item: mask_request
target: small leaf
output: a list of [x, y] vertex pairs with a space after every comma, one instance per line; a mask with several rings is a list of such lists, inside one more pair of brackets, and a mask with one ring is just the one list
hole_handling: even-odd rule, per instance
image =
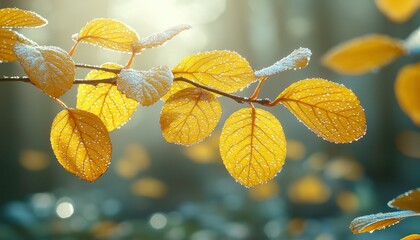
[[25, 72], [29, 77], [32, 83], [50, 96], [58, 98], [68, 91], [73, 85], [75, 74], [75, 65], [71, 57], [63, 50], [54, 46], [30, 46], [25, 44], [15, 43], [14, 52], [18, 58]]
[[322, 79], [306, 79], [294, 83], [287, 88], [279, 95], [275, 101], [280, 101], [301, 121], [311, 130], [319, 136], [329, 141], [337, 143], [348, 143], [359, 139], [366, 133], [366, 121], [364, 111], [357, 97], [353, 92], [342, 85], [338, 84]]
[[413, 234], [409, 235], [401, 239], [402, 240], [420, 240], [420, 234]]
[[402, 109], [410, 118], [416, 126], [420, 126], [420, 93], [419, 95], [420, 87], [420, 62], [408, 65], [404, 67], [399, 71], [395, 85], [395, 92], [397, 100], [399, 104]]
[[187, 145], [198, 143], [210, 135], [218, 123], [221, 116], [221, 106], [215, 95], [209, 92], [196, 88], [187, 88], [180, 91], [175, 94], [168, 99], [162, 109], [160, 120], [163, 135], [166, 141]]
[[50, 138], [53, 150], [60, 164], [68, 171], [87, 181], [93, 182], [106, 172], [110, 163], [112, 148], [108, 131], [102, 121], [95, 115], [86, 111], [75, 109], [65, 109], [58, 114], [55, 118], [52, 125]]
[[388, 203], [388, 206], [394, 208], [401, 210], [409, 210], [414, 211], [420, 213], [420, 188], [418, 188], [409, 191], [399, 196], [392, 200]]
[[224, 124], [220, 138], [220, 153], [226, 168], [235, 180], [246, 187], [250, 187], [264, 183], [273, 178], [280, 170], [285, 162], [286, 150], [286, 142], [283, 130], [279, 121], [270, 113], [261, 109], [249, 108], [245, 108], [237, 111], [230, 116]]
[[[95, 86], [86, 84], [82, 84], [78, 87], [77, 104], [77, 109], [88, 111], [98, 116], [104, 123], [108, 131], [111, 131], [121, 126], [127, 122], [135, 111], [138, 105], [138, 102], [127, 97], [119, 91], [118, 91], [116, 86], [112, 84], [102, 83]], [[98, 70], [93, 70], [84, 78], [87, 80], [93, 80], [111, 78], [117, 77], [117, 74]], [[107, 63], [100, 66], [102, 67], [114, 69], [122, 69], [120, 65], [111, 63]]]
[[278, 61], [272, 65], [268, 67], [255, 72], [255, 76], [260, 78], [263, 77], [271, 76], [284, 71], [294, 69], [298, 69], [306, 67], [308, 64], [310, 59], [311, 53], [310, 49], [304, 48], [295, 49], [292, 53]]
[[4, 9], [0, 9], [0, 28], [10, 28], [33, 27], [39, 27], [47, 24], [49, 22], [48, 21], [39, 15], [31, 11], [23, 10], [15, 8], [2, 8]]
[[162, 32], [156, 33], [144, 38], [140, 39], [136, 47], [136, 52], [140, 52], [144, 49], [157, 47], [164, 44], [166, 42], [170, 40], [181, 32], [185, 30], [187, 30], [191, 28], [191, 26], [189, 25], [177, 25]]
[[399, 23], [405, 22], [415, 14], [420, 6], [420, 1], [416, 0], [375, 0], [375, 2], [380, 11], [389, 19], [394, 22]]
[[102, 47], [117, 51], [124, 52], [130, 52], [130, 53], [134, 51], [134, 46], [139, 40], [137, 33], [129, 26], [124, 23], [114, 19], [99, 18], [93, 20], [89, 22], [83, 27], [79, 33], [73, 36], [73, 40], [77, 42], [83, 42], [88, 43]]
[[376, 69], [382, 67], [395, 60], [406, 53], [406, 50], [400, 40], [391, 38], [384, 35], [374, 34], [353, 39], [343, 43], [335, 47], [325, 54], [322, 61], [324, 65], [333, 70], [343, 74], [350, 74], [354, 75], [367, 73]]
[[14, 31], [7, 29], [2, 29], [0, 27], [0, 62], [11, 62], [19, 60], [13, 51], [14, 46], [17, 42], [22, 43], [28, 45], [35, 45], [37, 44], [33, 42], [22, 35]]
[[350, 227], [351, 231], [355, 234], [363, 233], [368, 232], [372, 233], [373, 231], [383, 229], [390, 226], [395, 224], [408, 217], [420, 216], [420, 214], [412, 211], [396, 211], [398, 212], [381, 213], [363, 216], [355, 219], [351, 222]]
[[148, 106], [154, 103], [159, 100], [162, 96], [166, 94], [170, 88], [173, 82], [173, 77], [172, 73], [168, 67], [164, 66], [156, 67], [148, 71], [139, 71], [131, 69], [122, 69], [117, 79], [117, 88], [128, 97], [137, 101], [144, 106]]
[[[235, 92], [246, 87], [255, 80], [254, 72], [247, 61], [237, 53], [229, 51], [213, 51], [209, 52], [205, 52], [191, 55], [184, 58], [178, 65], [173, 68], [173, 73], [175, 78], [182, 77], [203, 85], [229, 93]], [[189, 85], [181, 84], [185, 87]], [[171, 90], [172, 94], [176, 92]]]

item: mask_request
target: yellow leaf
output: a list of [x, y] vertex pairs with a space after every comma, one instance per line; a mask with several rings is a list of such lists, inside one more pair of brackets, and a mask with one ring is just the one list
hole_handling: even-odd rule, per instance
[[19, 60], [13, 51], [14, 45], [18, 42], [23, 43], [27, 45], [36, 45], [36, 44], [22, 35], [14, 31], [7, 29], [1, 29], [0, 27], [0, 62], [11, 62]]
[[166, 141], [180, 144], [189, 145], [197, 143], [201, 141], [210, 135], [218, 123], [221, 116], [221, 106], [215, 95], [209, 92], [196, 88], [188, 88], [178, 92], [170, 97], [165, 104], [162, 109], [160, 120], [161, 127], [163, 135]]
[[140, 39], [135, 48], [135, 52], [140, 52], [144, 49], [157, 47], [164, 44], [165, 43], [170, 40], [181, 32], [189, 29], [192, 27], [189, 25], [177, 25], [162, 32], [156, 33], [144, 38]]
[[15, 43], [14, 52], [18, 58], [25, 72], [29, 77], [32, 83], [50, 96], [58, 98], [68, 91], [73, 85], [75, 74], [75, 65], [71, 57], [63, 50], [57, 47], [51, 46], [47, 47], [41, 46], [30, 46], [25, 44]]
[[102, 121], [95, 115], [86, 111], [75, 109], [65, 109], [58, 114], [55, 118], [52, 125], [50, 138], [53, 150], [60, 164], [68, 171], [87, 181], [91, 182], [96, 180], [107, 171], [111, 158], [112, 147], [108, 131]]
[[274, 102], [281, 102], [301, 121], [311, 130], [319, 136], [329, 141], [337, 143], [348, 143], [359, 139], [366, 133], [366, 121], [364, 111], [356, 95], [349, 89], [342, 85], [322, 79], [310, 79], [302, 80], [294, 83], [284, 90], [277, 98]]
[[351, 222], [350, 227], [351, 231], [355, 234], [363, 233], [368, 232], [372, 233], [373, 231], [383, 229], [390, 226], [395, 224], [408, 217], [420, 216], [420, 214], [412, 211], [399, 211], [395, 212], [381, 213], [376, 214], [368, 215], [356, 218]]
[[283, 130], [279, 121], [270, 113], [264, 110], [256, 108], [245, 108], [237, 111], [230, 116], [224, 124], [220, 138], [220, 153], [226, 168], [235, 180], [246, 187], [250, 187], [264, 183], [273, 178], [279, 172], [285, 161], [286, 153], [286, 142]]
[[420, 126], [420, 93], [419, 95], [420, 87], [420, 62], [405, 66], [399, 71], [395, 85], [395, 91], [396, 97], [401, 108], [410, 118], [416, 125]]
[[134, 47], [137, 43], [139, 39], [137, 34], [134, 29], [124, 23], [114, 19], [97, 18], [89, 22], [83, 27], [79, 33], [73, 36], [73, 40], [77, 42], [83, 42], [88, 43], [102, 47], [117, 51], [124, 52], [130, 52], [130, 53], [134, 51]]
[[399, 196], [392, 200], [388, 203], [388, 206], [401, 210], [409, 210], [414, 211], [420, 213], [420, 188], [418, 188], [409, 191]]
[[[213, 51], [209, 52], [205, 52], [191, 55], [186, 57], [176, 66], [172, 70], [175, 78], [185, 78], [197, 83], [216, 89], [229, 93], [235, 92], [246, 87], [255, 80], [254, 72], [247, 61], [237, 53], [229, 51]], [[176, 87], [183, 86], [185, 89], [186, 84], [180, 84]], [[170, 90], [172, 94], [176, 91]]]
[[172, 73], [168, 67], [164, 66], [160, 66], [151, 69], [147, 71], [139, 71], [132, 69], [122, 69], [117, 79], [117, 89], [123, 93], [128, 97], [137, 101], [143, 106], [147, 106], [151, 105], [160, 99], [164, 95], [168, 92], [173, 82], [173, 77]]
[[375, 2], [380, 11], [389, 19], [394, 22], [399, 23], [405, 22], [415, 14], [420, 6], [420, 1], [418, 0], [375, 0]]
[[420, 240], [420, 234], [413, 234], [409, 235], [401, 239], [402, 240]]
[[[112, 84], [102, 83], [95, 86], [86, 84], [82, 84], [78, 87], [77, 104], [77, 109], [86, 110], [98, 116], [104, 123], [108, 131], [111, 131], [121, 126], [127, 122], [135, 111], [138, 105], [138, 102], [127, 97], [119, 91], [118, 91], [116, 86]], [[93, 80], [111, 78], [117, 77], [117, 74], [98, 70], [93, 70], [84, 78], [87, 80]], [[110, 63], [107, 63], [100, 66], [102, 67], [116, 69], [122, 69], [121, 65]]]
[[45, 25], [49, 22], [48, 21], [42, 17], [35, 13], [31, 11], [23, 10], [15, 8], [2, 8], [4, 9], [0, 9], [0, 28], [10, 28], [33, 27], [37, 27]]
[[323, 64], [329, 68], [340, 73], [354, 75], [367, 73], [376, 69], [382, 67], [395, 60], [406, 53], [406, 50], [403, 45], [399, 40], [391, 38], [384, 35], [375, 34], [352, 39], [337, 46], [330, 50], [323, 58]]

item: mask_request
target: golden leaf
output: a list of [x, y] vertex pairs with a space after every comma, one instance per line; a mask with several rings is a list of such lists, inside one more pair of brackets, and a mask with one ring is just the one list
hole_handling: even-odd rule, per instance
[[[191, 55], [186, 57], [176, 66], [172, 70], [175, 78], [185, 78], [197, 83], [229, 93], [235, 92], [247, 86], [255, 80], [254, 72], [247, 61], [245, 59], [235, 52], [227, 51], [211, 51]], [[186, 84], [180, 84], [176, 87], [183, 86], [185, 89]], [[171, 95], [177, 91], [170, 90]]]
[[112, 147], [108, 131], [102, 121], [95, 115], [86, 111], [75, 109], [65, 109], [58, 114], [55, 118], [52, 125], [50, 138], [53, 150], [60, 164], [68, 171], [87, 181], [91, 182], [96, 180], [107, 171], [111, 158]]
[[415, 64], [411, 64], [404, 67], [399, 71], [395, 85], [395, 92], [397, 100], [399, 104], [402, 109], [410, 118], [416, 125], [420, 126], [420, 93], [419, 95], [420, 87], [420, 80], [419, 82], [420, 74], [420, 62]]
[[48, 21], [39, 15], [31, 11], [23, 10], [15, 8], [2, 8], [4, 9], [0, 9], [0, 28], [10, 28], [33, 27], [39, 27], [47, 24], [49, 22]]
[[122, 52], [133, 52], [135, 44], [139, 41], [138, 35], [134, 29], [124, 23], [114, 19], [99, 18], [93, 20], [89, 22], [83, 27], [79, 33], [73, 36], [73, 40], [77, 42], [83, 42], [88, 43], [109, 49]]
[[219, 121], [222, 112], [220, 104], [215, 95], [209, 92], [196, 88], [188, 88], [178, 92], [170, 97], [165, 104], [162, 109], [160, 120], [161, 127], [163, 136], [166, 141], [180, 144], [189, 145], [197, 143], [201, 141], [210, 135]]
[[400, 240], [420, 240], [420, 234], [413, 234], [406, 236]]
[[160, 99], [164, 95], [168, 92], [173, 82], [173, 77], [172, 73], [168, 67], [164, 66], [160, 66], [151, 69], [147, 71], [139, 71], [132, 69], [122, 69], [117, 79], [117, 89], [123, 93], [128, 97], [137, 101], [143, 106], [147, 106], [151, 105]]
[[[98, 116], [104, 123], [108, 131], [111, 131], [121, 126], [127, 122], [135, 111], [138, 105], [138, 102], [127, 97], [119, 91], [115, 85], [106, 83], [102, 83], [95, 86], [86, 84], [82, 84], [78, 87], [77, 104], [77, 109], [86, 110]], [[111, 78], [117, 77], [117, 74], [98, 70], [93, 70], [84, 78], [87, 80], [93, 80]], [[101, 67], [115, 69], [122, 69], [120, 65], [111, 63], [102, 64]]]
[[270, 113], [264, 110], [256, 108], [245, 108], [237, 111], [230, 116], [224, 124], [220, 138], [220, 153], [226, 168], [235, 180], [246, 187], [250, 187], [264, 183], [273, 178], [279, 172], [285, 161], [286, 153], [286, 142], [283, 130], [279, 121]]
[[376, 214], [368, 215], [356, 218], [351, 222], [350, 227], [351, 231], [355, 234], [363, 233], [367, 232], [371, 232], [385, 228], [395, 224], [408, 217], [420, 216], [420, 214], [412, 211], [399, 211], [395, 212], [381, 213]]
[[28, 45], [36, 45], [36, 44], [22, 35], [14, 31], [7, 29], [2, 29], [0, 27], [0, 62], [11, 62], [19, 60], [13, 51], [14, 45], [18, 42]]
[[388, 206], [391, 207], [401, 210], [409, 210], [414, 211], [420, 213], [420, 188], [418, 188], [409, 191], [399, 196], [392, 200], [388, 203]]
[[280, 94], [275, 101], [283, 103], [291, 112], [311, 130], [319, 136], [329, 141], [337, 143], [348, 143], [359, 139], [366, 133], [366, 121], [364, 111], [356, 95], [349, 89], [342, 85], [325, 80], [316, 78], [303, 80], [293, 83]]
[[370, 35], [352, 39], [335, 47], [325, 54], [322, 61], [324, 65], [331, 69], [340, 73], [357, 75], [358, 74], [363, 74], [384, 66], [405, 54], [407, 51], [399, 40], [391, 38], [387, 36], [378, 34]]
[[420, 1], [416, 0], [375, 0], [375, 2], [380, 11], [389, 19], [394, 22], [399, 23], [405, 22], [415, 14], [420, 6]]
[[157, 47], [164, 44], [165, 43], [170, 40], [181, 32], [189, 29], [192, 27], [189, 25], [179, 25], [172, 27], [162, 32], [156, 33], [144, 38], [140, 39], [135, 48], [135, 52], [140, 52], [144, 49]]
[[30, 46], [25, 44], [15, 43], [14, 52], [18, 58], [25, 72], [29, 77], [32, 83], [50, 96], [58, 98], [68, 91], [73, 85], [75, 74], [75, 65], [71, 57], [63, 50], [54, 46], [43, 47], [45, 46]]

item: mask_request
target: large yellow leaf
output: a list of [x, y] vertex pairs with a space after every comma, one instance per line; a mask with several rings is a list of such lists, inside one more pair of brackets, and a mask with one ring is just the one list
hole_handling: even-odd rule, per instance
[[420, 126], [420, 80], [420, 61], [419, 63], [408, 65], [402, 68], [398, 74], [397, 79], [395, 85], [395, 93], [399, 104], [402, 109], [411, 119], [416, 125]]
[[[255, 80], [254, 72], [247, 61], [237, 53], [229, 51], [211, 51], [191, 55], [186, 57], [176, 66], [172, 70], [175, 78], [182, 77], [203, 85], [229, 93], [235, 92], [247, 86]], [[185, 84], [180, 84], [175, 87], [183, 86], [178, 91], [189, 85]], [[171, 95], [177, 91], [171, 90]]]
[[165, 104], [162, 109], [160, 120], [161, 127], [163, 135], [166, 141], [187, 145], [194, 144], [201, 141], [211, 134], [219, 121], [221, 114], [221, 106], [215, 95], [209, 92], [196, 88], [188, 88], [180, 91], [170, 97]]
[[137, 43], [139, 39], [137, 34], [134, 29], [124, 23], [114, 19], [99, 18], [93, 20], [89, 22], [83, 27], [79, 33], [73, 36], [73, 40], [77, 42], [83, 42], [88, 43], [102, 47], [117, 51], [124, 52], [134, 52], [134, 47]]
[[226, 168], [235, 180], [246, 187], [250, 187], [264, 183], [273, 178], [279, 172], [285, 161], [286, 151], [286, 142], [284, 133], [280, 122], [270, 113], [261, 109], [249, 108], [245, 108], [237, 111], [230, 116], [226, 121], [223, 127], [220, 138], [220, 153]]
[[365, 134], [366, 128], [366, 121], [364, 111], [357, 97], [353, 92], [342, 85], [338, 84], [322, 79], [310, 79], [302, 80], [294, 83], [287, 88], [274, 100], [282, 103], [301, 121], [311, 130], [319, 136], [329, 141], [337, 143], [348, 143], [359, 139]]
[[363, 233], [367, 232], [371, 232], [385, 228], [395, 224], [408, 217], [420, 216], [420, 214], [412, 211], [399, 211], [395, 212], [381, 213], [376, 214], [368, 215], [356, 218], [351, 223], [350, 227], [351, 231], [355, 234]]
[[418, 188], [409, 191], [399, 196], [392, 200], [388, 203], [388, 206], [401, 210], [409, 210], [413, 211], [418, 212], [420, 213], [420, 188]]
[[0, 62], [11, 62], [19, 60], [13, 51], [14, 45], [18, 42], [23, 43], [27, 45], [36, 45], [36, 44], [22, 35], [14, 31], [7, 29], [1, 29], [0, 27]]
[[400, 240], [420, 240], [420, 234], [413, 234], [406, 236]]
[[47, 20], [35, 13], [31, 11], [23, 10], [15, 8], [2, 8], [4, 9], [0, 9], [0, 27], [3, 28], [9, 28], [32, 27], [37, 27], [42, 26], [47, 24], [48, 22]]
[[415, 14], [420, 6], [420, 1], [418, 0], [375, 0], [377, 6], [383, 14], [387, 17], [392, 21], [399, 23], [405, 22], [407, 20]]
[[[127, 97], [119, 91], [118, 91], [116, 86], [112, 84], [103, 83], [96, 85], [82, 84], [78, 87], [77, 104], [77, 109], [85, 110], [95, 114], [103, 121], [109, 132], [121, 126], [127, 122], [135, 111], [138, 105], [138, 102]], [[84, 78], [87, 80], [96, 80], [117, 77], [117, 74], [98, 70], [93, 70]], [[111, 63], [107, 63], [100, 66], [105, 68], [122, 69], [121, 65]]]
[[56, 116], [52, 124], [50, 138], [53, 150], [60, 164], [68, 171], [87, 181], [96, 181], [100, 176], [106, 172], [110, 163], [112, 147], [108, 131], [102, 121], [95, 115], [86, 111], [75, 109], [65, 109]]
[[323, 64], [335, 71], [345, 74], [363, 74], [384, 66], [398, 58], [406, 53], [406, 50], [403, 45], [399, 40], [388, 37], [388, 36], [376, 34], [370, 35], [352, 39], [337, 46], [330, 50], [323, 58]]
[[29, 77], [32, 83], [50, 96], [57, 98], [61, 96], [71, 88], [73, 84], [75, 75], [75, 65], [71, 57], [63, 50], [54, 46], [43, 47], [45, 46], [30, 46], [25, 44], [15, 43], [14, 52], [18, 58], [25, 72]]

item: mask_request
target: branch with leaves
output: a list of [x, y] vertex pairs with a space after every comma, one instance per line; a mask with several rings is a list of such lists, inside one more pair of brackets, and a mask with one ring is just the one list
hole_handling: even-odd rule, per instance
[[[218, 98], [222, 95], [247, 106], [230, 115], [222, 128], [219, 148], [224, 165], [233, 178], [243, 185], [249, 187], [264, 183], [273, 178], [281, 169], [285, 161], [286, 151], [286, 139], [280, 122], [271, 112], [253, 106], [258, 104], [268, 107], [276, 107], [280, 102], [313, 132], [328, 141], [336, 143], [349, 143], [362, 137], [366, 130], [366, 119], [358, 98], [351, 90], [342, 85], [319, 78], [301, 80], [282, 90], [274, 100], [259, 97], [260, 90], [271, 76], [287, 70], [304, 68], [308, 63], [312, 51], [301, 47], [267, 68], [254, 71], [247, 60], [235, 52], [218, 50], [193, 54], [184, 58], [175, 67], [158, 66], [148, 70], [136, 70], [131, 67], [139, 53], [146, 49], [160, 46], [191, 26], [180, 25], [141, 39], [135, 30], [124, 23], [113, 19], [95, 19], [87, 23], [78, 34], [73, 35], [74, 45], [68, 53], [60, 48], [40, 46], [10, 28], [44, 26], [48, 22], [35, 13], [14, 8], [0, 9], [0, 61], [5, 62], [19, 61], [27, 76], [19, 77], [3, 77], [0, 81], [30, 82], [65, 108], [53, 120], [50, 137], [52, 149], [60, 164], [68, 171], [87, 181], [94, 181], [106, 172], [111, 161], [112, 144], [108, 133], [127, 123], [139, 105], [149, 106], [162, 99], [165, 103], [159, 116], [163, 136], [166, 141], [186, 145], [198, 144], [211, 134], [220, 120], [222, 108]], [[129, 61], [123, 65], [115, 63], [105, 63], [100, 66], [73, 63], [72, 56], [77, 53], [77, 46], [82, 43], [89, 43], [103, 48], [131, 54]], [[70, 108], [58, 99], [74, 85], [79, 83], [76, 108]], [[241, 97], [233, 94], [249, 86], [252, 82], [258, 82], [251, 97]], [[75, 73], [78, 68], [92, 69], [84, 79], [75, 79]]]

